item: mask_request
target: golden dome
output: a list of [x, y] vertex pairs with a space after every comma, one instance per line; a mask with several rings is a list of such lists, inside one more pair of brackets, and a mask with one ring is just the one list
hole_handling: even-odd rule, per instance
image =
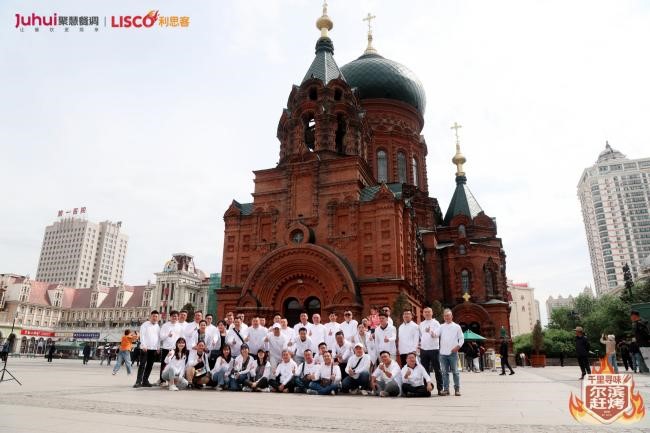
[[322, 15], [316, 22], [316, 26], [321, 32], [321, 37], [328, 37], [328, 31], [333, 29], [333, 22], [327, 14], [327, 2], [323, 2], [323, 11]]

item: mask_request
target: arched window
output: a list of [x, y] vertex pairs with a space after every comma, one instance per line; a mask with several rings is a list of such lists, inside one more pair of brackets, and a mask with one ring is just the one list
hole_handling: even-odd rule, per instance
[[485, 282], [486, 292], [488, 296], [494, 296], [494, 292], [493, 275], [492, 271], [486, 268], [485, 273]]
[[304, 124], [304, 139], [306, 147], [311, 151], [313, 151], [315, 147], [315, 119], [313, 114], [309, 113], [306, 118]]
[[469, 293], [470, 287], [470, 276], [469, 272], [465, 269], [463, 269], [461, 273], [461, 283], [462, 293], [464, 293], [462, 294]]
[[309, 297], [305, 302], [305, 308], [307, 311], [309, 317], [311, 318], [313, 314], [321, 314], [321, 303], [319, 299], [315, 297]]
[[400, 151], [397, 155], [398, 175], [398, 182], [401, 183], [407, 183], [407, 177], [406, 173], [407, 169], [406, 162], [406, 157], [404, 153]]
[[418, 165], [417, 160], [414, 156], [412, 159], [412, 184], [417, 187], [419, 185], [418, 178]]
[[339, 113], [337, 116], [337, 129], [335, 135], [335, 139], [336, 149], [337, 153], [342, 154], [344, 153], [344, 139], [347, 129], [346, 121], [343, 115]]
[[458, 250], [460, 255], [465, 255], [466, 253], [466, 249], [465, 245], [461, 244], [460, 246], [459, 244], [459, 248]]
[[284, 307], [284, 316], [288, 321], [291, 324], [297, 323], [299, 320], [299, 316], [303, 309], [300, 303], [294, 298], [289, 298], [285, 300]]
[[377, 178], [378, 182], [383, 183], [387, 183], [388, 181], [387, 153], [383, 150], [379, 150], [377, 153]]
[[458, 236], [461, 238], [465, 238], [466, 236], [466, 230], [465, 226], [461, 224], [461, 225], [458, 226]]

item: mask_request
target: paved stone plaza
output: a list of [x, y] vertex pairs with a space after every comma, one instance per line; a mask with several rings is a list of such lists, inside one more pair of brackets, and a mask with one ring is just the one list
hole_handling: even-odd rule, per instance
[[[433, 397], [428, 399], [378, 398], [355, 396], [315, 396], [283, 394], [218, 392], [211, 390], [171, 392], [153, 388], [133, 389], [134, 376], [127, 376], [123, 367], [117, 376], [111, 376], [111, 369], [93, 360], [87, 367], [75, 360], [56, 360], [50, 365], [43, 359], [10, 359], [8, 367], [23, 383], [22, 387], [14, 382], [0, 383], [0, 433], [22, 433], [86, 431], [96, 433], [174, 431], [223, 431], [224, 427], [233, 432], [319, 431], [354, 432], [551, 432], [559, 426], [562, 432], [606, 431], [627, 432], [650, 431], [650, 415], [643, 422], [631, 425], [595, 426], [579, 425], [568, 412], [569, 392], [579, 392], [578, 367], [549, 367], [544, 369], [518, 368], [514, 376], [501, 376], [492, 372], [461, 374], [463, 397]], [[637, 376], [637, 385], [642, 392], [647, 410], [650, 399], [650, 376]]]

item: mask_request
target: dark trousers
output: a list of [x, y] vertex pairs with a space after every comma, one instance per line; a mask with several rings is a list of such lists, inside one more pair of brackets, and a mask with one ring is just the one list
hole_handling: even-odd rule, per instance
[[341, 378], [343, 379], [347, 377], [348, 375], [346, 369], [347, 371], [347, 362], [343, 363], [340, 363], [338, 364], [341, 372]]
[[[280, 380], [280, 376], [278, 376], [278, 377], [270, 379], [269, 382], [269, 387], [276, 391], [278, 391], [281, 384]], [[291, 379], [285, 386], [285, 387], [289, 392], [293, 392], [295, 387], [295, 376], [291, 378]]]
[[161, 349], [160, 364], [160, 368], [159, 379], [161, 383], [163, 381], [162, 377], [162, 373], [166, 365], [165, 360], [170, 350], [168, 349]]
[[350, 376], [348, 376], [344, 379], [343, 379], [341, 388], [343, 392], [349, 392], [352, 388], [352, 390], [361, 389], [367, 390], [369, 387], [369, 377], [370, 377], [368, 372], [362, 372], [357, 379], [353, 378]]
[[632, 361], [632, 359], [629, 353], [625, 355], [622, 355], [622, 359], [624, 366], [625, 370], [628, 371], [628, 368], [634, 370], [634, 365]]
[[[269, 380], [265, 377], [263, 377], [257, 381], [256, 389], [264, 389], [268, 387], [269, 385]], [[248, 380], [247, 380], [245, 384], [251, 388], [254, 382], [250, 379]]]
[[591, 372], [589, 364], [588, 356], [579, 356], [577, 357], [581, 372], [581, 373], [583, 377], [588, 374], [591, 374]]
[[136, 383], [140, 384], [149, 383], [149, 377], [151, 373], [156, 356], [156, 350], [148, 350], [146, 351], [140, 350], [140, 356], [137, 377]]
[[501, 357], [501, 362], [502, 374], [505, 374], [506, 366], [510, 371], [511, 373], [514, 372], [510, 365], [508, 360], [508, 356], [507, 355]]
[[433, 368], [435, 376], [437, 390], [441, 392], [443, 383], [440, 365], [439, 354], [439, 350], [420, 350], [420, 361], [425, 370], [430, 374]]
[[406, 365], [406, 361], [407, 357], [408, 354], [400, 354], [400, 366], [402, 367]]
[[52, 362], [53, 353], [52, 352], [48, 352], [47, 358], [47, 362]]
[[309, 388], [311, 381], [306, 379], [305, 377], [295, 377], [295, 392], [300, 393], [305, 393], [308, 388], [309, 390]]
[[425, 385], [416, 386], [406, 383], [402, 384], [402, 391], [404, 396], [409, 397], [430, 397], [431, 393], [427, 389]]
[[83, 364], [87, 364], [89, 360], [90, 355], [88, 354], [89, 355], [84, 354], [83, 357]]

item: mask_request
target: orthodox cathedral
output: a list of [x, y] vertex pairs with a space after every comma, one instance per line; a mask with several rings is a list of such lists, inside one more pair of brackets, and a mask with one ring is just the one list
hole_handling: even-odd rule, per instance
[[418, 318], [422, 309], [437, 301], [453, 310], [455, 321], [494, 342], [503, 327], [510, 329], [505, 255], [494, 219], [485, 214], [468, 187], [458, 140], [453, 162], [456, 166], [456, 188], [445, 214], [428, 189], [426, 158], [428, 146], [422, 133], [427, 96], [416, 74], [403, 65], [380, 55], [372, 44], [372, 32], [368, 33], [368, 47], [360, 57], [339, 68], [329, 34], [333, 26], [325, 5], [316, 24], [321, 33], [315, 48], [315, 56], [301, 83], [293, 86], [278, 124], [279, 162], [275, 167], [254, 171], [253, 203], [232, 202], [226, 213], [221, 287], [217, 292], [219, 318], [229, 311], [270, 317], [277, 312], [295, 322], [301, 311], [324, 314], [352, 309], [357, 319], [368, 314], [371, 307], [407, 302]]

